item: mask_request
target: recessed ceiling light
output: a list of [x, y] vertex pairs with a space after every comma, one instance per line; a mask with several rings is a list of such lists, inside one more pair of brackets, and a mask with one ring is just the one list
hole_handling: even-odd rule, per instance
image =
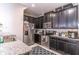
[[32, 7], [35, 7], [35, 4], [32, 4]]

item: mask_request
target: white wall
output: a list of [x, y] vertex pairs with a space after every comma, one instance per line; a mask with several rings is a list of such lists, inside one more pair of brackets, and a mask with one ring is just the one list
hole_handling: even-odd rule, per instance
[[5, 32], [16, 35], [17, 39], [22, 40], [23, 38], [23, 14], [25, 7], [23, 5], [19, 4], [10, 4], [6, 3], [8, 4], [0, 4], [0, 21], [2, 22], [3, 26], [3, 32]]

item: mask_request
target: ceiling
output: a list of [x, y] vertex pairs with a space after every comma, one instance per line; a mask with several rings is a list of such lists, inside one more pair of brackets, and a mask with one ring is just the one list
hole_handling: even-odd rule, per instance
[[[32, 7], [32, 3], [23, 3], [23, 5], [25, 5], [27, 7], [24, 12], [30, 15], [32, 15], [36, 17], [38, 17], [42, 15], [46, 12], [54, 10], [55, 8], [68, 4], [66, 3], [35, 3], [35, 7]], [[34, 4], [34, 3], [33, 2], [33, 4]]]

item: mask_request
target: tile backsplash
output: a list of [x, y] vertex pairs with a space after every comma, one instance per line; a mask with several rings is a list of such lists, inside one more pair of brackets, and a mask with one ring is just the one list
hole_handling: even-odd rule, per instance
[[45, 29], [51, 31], [63, 32], [74, 31], [78, 31], [78, 29]]
[[46, 29], [46, 32], [53, 33], [51, 32], [56, 31], [56, 36], [58, 32], [58, 35], [60, 35], [60, 33], [64, 35], [66, 34], [67, 37], [69, 37], [68, 31], [69, 33], [69, 31], [74, 33], [74, 35], [76, 31], [77, 35], [76, 33], [75, 38], [78, 38], [78, 36], [79, 38], [78, 29]]

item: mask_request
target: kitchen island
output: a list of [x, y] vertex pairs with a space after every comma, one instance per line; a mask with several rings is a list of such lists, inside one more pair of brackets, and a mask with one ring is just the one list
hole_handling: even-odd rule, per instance
[[22, 42], [18, 40], [19, 41], [16, 41], [5, 43], [0, 44], [0, 55], [18, 55], [26, 53], [28, 53], [33, 49]]

